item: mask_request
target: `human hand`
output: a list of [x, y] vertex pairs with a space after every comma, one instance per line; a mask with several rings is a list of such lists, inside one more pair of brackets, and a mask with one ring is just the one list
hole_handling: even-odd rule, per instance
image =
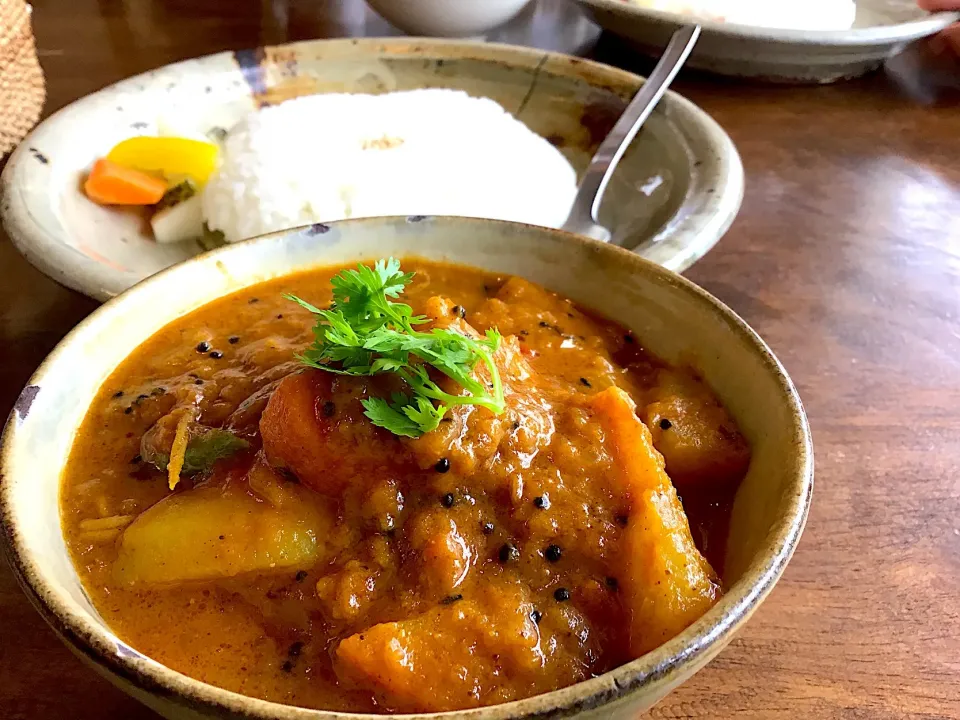
[[[960, 0], [918, 0], [919, 6], [923, 9], [931, 12], [944, 11], [955, 11], [960, 10]], [[942, 40], [946, 46], [952, 49], [960, 57], [960, 22], [944, 30], [938, 38]]]

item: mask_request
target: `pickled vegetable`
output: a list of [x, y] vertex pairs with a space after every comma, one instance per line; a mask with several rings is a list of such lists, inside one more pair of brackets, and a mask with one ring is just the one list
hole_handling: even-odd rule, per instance
[[179, 183], [185, 178], [190, 178], [199, 185], [204, 185], [216, 168], [219, 152], [218, 146], [212, 143], [186, 138], [137, 136], [120, 142], [108, 153], [107, 158], [112, 162], [122, 166], [150, 173], [161, 173], [170, 183]]
[[84, 184], [84, 190], [87, 197], [101, 205], [150, 205], [160, 201], [167, 189], [167, 184], [162, 180], [135, 169], [131, 169], [107, 159], [100, 159], [95, 163]]

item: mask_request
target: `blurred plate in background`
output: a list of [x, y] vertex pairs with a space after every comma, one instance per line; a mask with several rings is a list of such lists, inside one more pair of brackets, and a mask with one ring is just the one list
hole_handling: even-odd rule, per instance
[[[688, 63], [692, 67], [730, 76], [745, 77], [777, 82], [806, 83], [826, 83], [859, 76], [879, 67], [885, 59], [898, 53], [910, 42], [936, 33], [960, 19], [960, 13], [926, 13], [917, 7], [915, 0], [857, 0], [857, 21], [852, 29], [823, 31], [786, 30], [702, 21], [703, 33]], [[658, 56], [677, 26], [691, 21], [689, 16], [651, 10], [630, 4], [624, 0], [577, 0], [600, 25], [610, 32], [625, 38], [644, 53]]]

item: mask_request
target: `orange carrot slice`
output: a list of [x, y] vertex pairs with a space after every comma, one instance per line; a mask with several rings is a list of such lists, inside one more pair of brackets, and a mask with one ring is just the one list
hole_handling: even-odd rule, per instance
[[84, 185], [85, 194], [93, 201], [103, 205], [151, 205], [157, 203], [168, 189], [165, 181], [141, 171], [124, 167], [103, 157], [95, 163]]

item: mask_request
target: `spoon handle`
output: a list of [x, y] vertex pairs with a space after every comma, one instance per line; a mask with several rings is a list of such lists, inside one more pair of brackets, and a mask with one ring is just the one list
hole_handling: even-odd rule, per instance
[[675, 32], [655, 68], [596, 151], [582, 179], [569, 216], [563, 227], [567, 231], [606, 241], [610, 241], [610, 233], [598, 223], [598, 212], [605, 190], [620, 159], [666, 91], [690, 54], [701, 32], [700, 25], [688, 25]]

